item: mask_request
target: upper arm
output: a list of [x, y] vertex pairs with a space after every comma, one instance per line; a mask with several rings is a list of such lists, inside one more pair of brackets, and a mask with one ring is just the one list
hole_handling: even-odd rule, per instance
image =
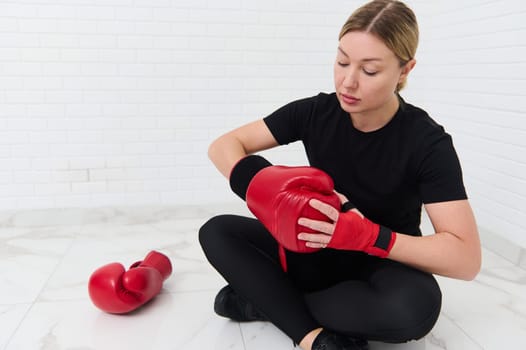
[[471, 207], [468, 200], [458, 200], [426, 204], [424, 206], [436, 233], [445, 233], [450, 234], [461, 240], [472, 253], [480, 259], [480, 241], [476, 221]]
[[258, 120], [237, 128], [219, 137], [210, 144], [208, 151], [208, 155], [214, 164], [223, 175], [228, 178], [232, 168], [239, 160], [249, 154], [255, 153], [262, 150], [277, 146], [277, 142], [263, 120]]
[[250, 154], [303, 139], [307, 130], [312, 127], [311, 120], [317, 105], [319, 97], [312, 97], [293, 101], [281, 107], [263, 119], [257, 120], [242, 126], [222, 136], [224, 138], [234, 140], [242, 147], [246, 154]]
[[252, 122], [235, 129], [224, 135], [227, 137], [231, 137], [235, 139], [240, 143], [247, 154], [255, 153], [267, 149], [278, 146], [278, 143], [263, 120], [261, 119]]
[[239, 160], [247, 155], [275, 147], [281, 144], [286, 144], [300, 139], [301, 131], [306, 124], [305, 119], [312, 114], [312, 110], [316, 100], [312, 98], [305, 99], [292, 102], [280, 108], [264, 119], [257, 120], [239, 127], [226, 133], [213, 141], [209, 148], [208, 153], [210, 158], [223, 175], [228, 177], [232, 168]]
[[[419, 163], [418, 173], [417, 173], [420, 195], [424, 203], [449, 203], [449, 201], [466, 199], [467, 197], [463, 182], [463, 178], [461, 165], [450, 135], [437, 132], [435, 136], [430, 137], [419, 147], [417, 159], [421, 159]], [[449, 204], [444, 205], [449, 206]]]

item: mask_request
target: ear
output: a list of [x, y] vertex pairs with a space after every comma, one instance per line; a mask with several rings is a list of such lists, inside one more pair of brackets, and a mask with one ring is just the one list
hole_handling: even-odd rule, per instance
[[416, 59], [412, 59], [406, 63], [402, 68], [400, 77], [399, 78], [399, 84], [405, 81], [406, 81], [407, 78], [409, 74], [415, 66], [416, 64]]

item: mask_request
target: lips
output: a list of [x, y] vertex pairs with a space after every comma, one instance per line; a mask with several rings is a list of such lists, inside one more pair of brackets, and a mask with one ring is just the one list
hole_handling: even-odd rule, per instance
[[351, 95], [343, 94], [341, 93], [340, 95], [342, 100], [347, 104], [351, 104], [352, 105], [356, 104], [361, 100]]

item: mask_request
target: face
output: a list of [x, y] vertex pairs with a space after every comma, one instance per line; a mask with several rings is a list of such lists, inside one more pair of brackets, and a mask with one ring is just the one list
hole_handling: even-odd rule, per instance
[[396, 90], [397, 85], [405, 78], [414, 65], [413, 60], [401, 68], [398, 58], [382, 41], [372, 34], [361, 32], [349, 32], [342, 37], [339, 43], [336, 61], [334, 67], [334, 76], [336, 92], [341, 106], [345, 111], [354, 115], [372, 115], [392, 104], [397, 103]]

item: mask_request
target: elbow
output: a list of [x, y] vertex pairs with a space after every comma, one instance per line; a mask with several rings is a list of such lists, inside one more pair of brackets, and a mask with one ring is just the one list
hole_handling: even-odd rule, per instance
[[467, 281], [471, 281], [475, 279], [481, 271], [482, 261], [482, 251], [480, 241], [478, 237], [478, 232], [475, 231], [472, 235], [468, 235], [468, 237], [473, 237], [473, 239], [464, 239], [462, 247], [458, 252], [457, 269], [457, 278], [463, 280]]
[[208, 157], [215, 166], [226, 178], [230, 178], [230, 173], [233, 167], [236, 163], [243, 155], [243, 148], [239, 146], [235, 138], [232, 138], [227, 135], [223, 135], [215, 140], [209, 145], [207, 153]]
[[460, 279], [467, 281], [472, 281], [476, 278], [480, 271], [480, 266], [473, 268], [465, 271], [461, 277], [460, 275]]
[[216, 164], [220, 157], [224, 152], [224, 150], [222, 147], [222, 139], [221, 137], [217, 139], [216, 139], [209, 145], [207, 153], [209, 159], [215, 164]]
[[464, 268], [460, 277], [459, 275], [460, 280], [461, 279], [467, 281], [471, 281], [475, 279], [479, 273], [481, 269], [482, 262], [481, 261], [481, 257], [480, 252], [479, 254], [471, 259], [470, 263], [466, 264], [465, 270]]
[[470, 267], [467, 272], [467, 280], [470, 281], [475, 279], [480, 272], [481, 271], [482, 263], [482, 250], [479, 239], [477, 242], [474, 246], [475, 246], [473, 250], [472, 257], [470, 261], [470, 264], [468, 264]]
[[207, 151], [207, 155], [210, 160], [213, 161], [217, 152], [217, 140], [214, 140], [209, 146]]
[[473, 268], [470, 275], [468, 276], [470, 281], [475, 279], [480, 272], [481, 270], [481, 259], [480, 256], [477, 262]]
[[209, 159], [214, 165], [223, 175], [227, 177], [229, 171], [228, 166], [223, 164], [222, 155], [224, 154], [224, 150], [221, 146], [221, 142], [220, 138], [215, 140], [209, 145], [207, 153]]

